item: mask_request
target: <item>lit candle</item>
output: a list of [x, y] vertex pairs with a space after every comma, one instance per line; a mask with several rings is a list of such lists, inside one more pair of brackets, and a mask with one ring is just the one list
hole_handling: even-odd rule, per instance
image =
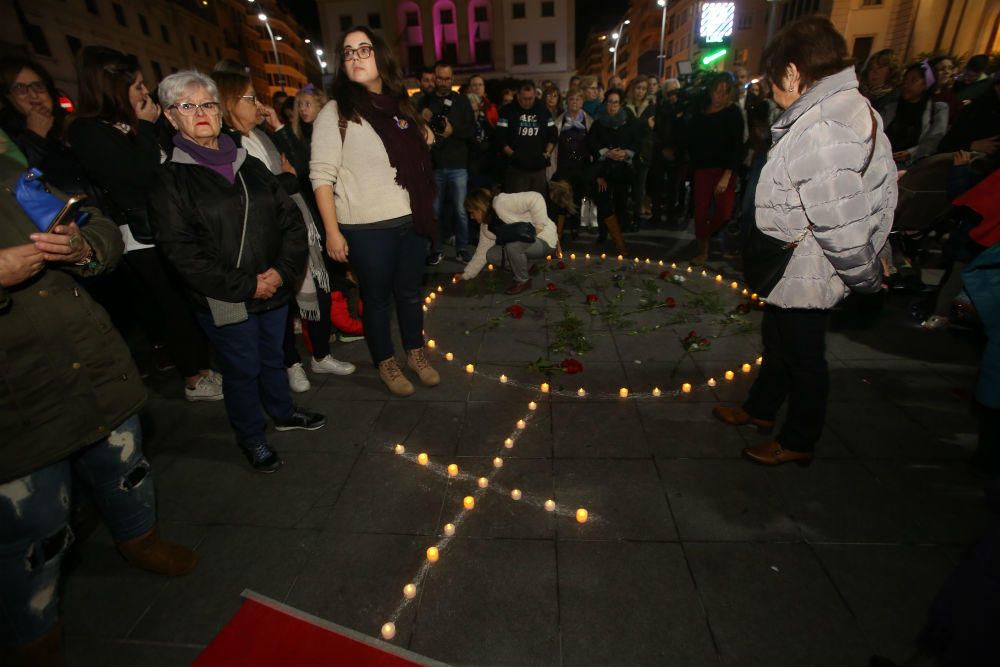
[[702, 276], [707, 277], [707, 272], [706, 270], [702, 270], [701, 273]]
[[533, 411], [537, 409], [537, 403], [533, 401], [530, 401], [528, 405], [528, 409]]
[[474, 365], [470, 363], [466, 365], [465, 369], [468, 374], [470, 374], [474, 373]]
[[672, 262], [671, 264], [671, 268], [674, 269], [678, 268], [677, 267], [677, 264]]
[[509, 449], [514, 447], [514, 440], [511, 438], [506, 438], [504, 442], [504, 446]]
[[447, 472], [450, 477], [457, 477], [459, 470], [458, 465], [453, 463], [448, 465]]
[[436, 347], [436, 341], [433, 339], [429, 339], [426, 344], [429, 349], [435, 349]]
[[731, 370], [726, 370], [724, 376], [726, 380], [733, 380], [735, 375], [733, 371]]
[[417, 460], [420, 465], [427, 465], [429, 461], [429, 457], [426, 453], [420, 452], [417, 457]]
[[706, 384], [710, 387], [715, 387], [717, 383], [716, 384], [716, 380], [713, 378], [709, 378]]
[[422, 306], [422, 311], [424, 312], [428, 312], [429, 308], [425, 305]]
[[454, 358], [454, 356], [452, 352], [447, 352], [445, 355], [445, 359], [448, 361], [452, 361]]
[[436, 289], [436, 291], [440, 293], [443, 292], [443, 287], [440, 285], [438, 285]]
[[650, 264], [651, 263], [651, 259], [650, 258], [646, 258], [645, 261], [646, 264]]
[[399, 443], [397, 443], [394, 448], [395, 453], [400, 455], [404, 453], [405, 453], [405, 448], [403, 444]]
[[584, 508], [579, 508], [576, 512], [576, 519], [580, 524], [585, 523], [588, 519], [588, 511]]
[[681, 387], [682, 394], [683, 393], [691, 393], [692, 389], [692, 387], [690, 383], [683, 383]]
[[751, 364], [747, 363], [744, 363], [741, 368], [742, 372], [747, 373], [751, 372]]
[[659, 260], [658, 263], [659, 266], [664, 266], [664, 264], [663, 260]]
[[488, 484], [488, 479], [485, 477], [482, 477], [478, 478], [477, 483], [480, 488], [487, 488]]
[[549, 512], [553, 512], [556, 508], [556, 504], [554, 500], [550, 499], [545, 501], [544, 506], [545, 510]]
[[508, 379], [507, 375], [501, 374], [499, 378], [500, 383], [507, 383]]
[[493, 271], [494, 270], [494, 266], [491, 262], [490, 264], [488, 264], [487, 268], [489, 271]]
[[600, 256], [600, 257], [602, 260], [606, 259], [606, 253], [602, 253]]
[[451, 280], [452, 284], [456, 284], [458, 282], [458, 278], [457, 276], [453, 276]]
[[449, 537], [454, 535], [456, 530], [454, 524], [448, 522], [443, 528], [444, 535]]
[[503, 459], [499, 457], [495, 457], [493, 460], [493, 464], [495, 468], [501, 468], [503, 465]]
[[388, 641], [394, 638], [396, 633], [396, 629], [395, 624], [391, 622], [388, 622], [382, 625], [381, 634], [384, 639]]
[[723, 278], [721, 274], [717, 274], [715, 277], [715, 281], [721, 283], [723, 280]]
[[425, 298], [425, 304], [430, 304], [432, 300], [429, 296]]
[[570, 254], [570, 259], [573, 260], [577, 259], [576, 258], [575, 252]]
[[660, 397], [662, 392], [661, 391], [658, 387], [654, 387], [651, 392], [653, 397]]
[[585, 254], [585, 259], [589, 260], [590, 258], [590, 254], [588, 253]]
[[619, 254], [617, 257], [618, 260], [621, 261], [623, 260], [623, 255]]
[[549, 384], [545, 382], [544, 382], [540, 385], [540, 389], [542, 393], [548, 393], [550, 388]]
[[551, 261], [552, 259], [552, 255], [547, 255], [546, 257], [546, 261]]
[[510, 493], [512, 499], [516, 501], [521, 499], [522, 495], [522, 493], [519, 489], [515, 488], [516, 489], [512, 489], [511, 494]]
[[586, 396], [586, 390], [582, 387], [580, 387], [577, 391], [577, 396], [582, 397]]
[[629, 392], [628, 388], [622, 387], [619, 391], [619, 396], [622, 398], [627, 398], [629, 393]]
[[516, 425], [517, 429], [522, 430], [526, 427], [526, 422], [522, 419], [517, 421]]
[[416, 587], [413, 583], [409, 583], [404, 586], [403, 590], [403, 594], [406, 599], [413, 599], [416, 595]]
[[439, 551], [437, 547], [432, 546], [427, 549], [426, 554], [427, 560], [433, 563], [438, 561], [439, 557]]
[[686, 270], [688, 273], [692, 273], [693, 272], [693, 268], [690, 266], [688, 266]]
[[739, 284], [735, 281], [731, 283], [731, 288], [734, 289], [734, 290], [739, 288]]
[[466, 510], [470, 510], [474, 509], [475, 505], [475, 499], [471, 496], [466, 496], [463, 500], [463, 505]]
[[741, 294], [745, 296], [749, 295], [749, 293], [748, 289], [744, 288], [741, 293]]
[[763, 360], [762, 356], [758, 356], [755, 363], [759, 366], [762, 365]]
[[432, 301], [437, 299], [436, 298], [437, 294], [435, 292], [431, 292], [429, 295]]
[[757, 300], [758, 298], [758, 297], [757, 293], [752, 293], [751, 295], [751, 299], [753, 300]]

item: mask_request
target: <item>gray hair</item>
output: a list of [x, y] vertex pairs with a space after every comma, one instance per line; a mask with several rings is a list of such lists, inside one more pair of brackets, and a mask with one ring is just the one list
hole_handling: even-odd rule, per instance
[[175, 104], [178, 100], [187, 95], [192, 88], [199, 87], [203, 88], [215, 102], [219, 101], [218, 89], [214, 81], [206, 75], [196, 70], [183, 70], [168, 76], [161, 81], [158, 87], [158, 96], [161, 107], [165, 109]]
[[678, 79], [674, 78], [667, 78], [663, 83], [662, 88], [669, 90], [675, 90], [680, 89], [681, 85]]

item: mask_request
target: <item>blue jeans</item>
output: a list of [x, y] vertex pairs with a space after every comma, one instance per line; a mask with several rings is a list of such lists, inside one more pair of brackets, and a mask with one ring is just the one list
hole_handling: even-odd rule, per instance
[[266, 423], [260, 409], [261, 404], [273, 420], [282, 421], [289, 419], [294, 411], [283, 354], [283, 344], [288, 305], [262, 313], [250, 313], [246, 321], [216, 328], [209, 313], [197, 312], [196, 316], [216, 352], [223, 376], [224, 402], [230, 423], [236, 435], [237, 444], [244, 449], [250, 449], [265, 441]]
[[[446, 205], [452, 207], [455, 227], [455, 241], [456, 253], [468, 247], [469, 243], [468, 232], [468, 219], [464, 204], [467, 195], [468, 183], [468, 173], [466, 169], [443, 168], [434, 170], [434, 177], [436, 185], [436, 193], [434, 206], [435, 216], [439, 222], [443, 220], [443, 212]], [[434, 248], [434, 252], [441, 252], [443, 244], [443, 239], [448, 238], [443, 227]]]
[[143, 455], [141, 430], [138, 416], [132, 416], [101, 440], [76, 452], [67, 458], [22, 477], [0, 485], [0, 646], [17, 646], [41, 637], [58, 621], [58, 586], [62, 556], [74, 539], [69, 523], [74, 475], [88, 485], [93, 499], [116, 541], [124, 541], [140, 537], [153, 529], [155, 522], [155, 494], [149, 464]]
[[425, 264], [425, 239], [415, 233], [411, 225], [388, 229], [366, 229], [352, 230], [348, 224], [340, 228], [348, 243], [350, 264], [358, 280], [360, 295], [363, 301], [362, 319], [366, 342], [375, 365], [395, 355], [390, 326], [392, 301], [394, 301], [403, 345], [406, 350], [421, 349], [424, 344], [421, 288]]

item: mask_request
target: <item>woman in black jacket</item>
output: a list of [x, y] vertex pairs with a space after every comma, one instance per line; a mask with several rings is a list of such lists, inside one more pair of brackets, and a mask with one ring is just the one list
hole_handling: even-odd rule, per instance
[[628, 201], [630, 186], [634, 178], [633, 163], [637, 149], [634, 132], [634, 118], [623, 105], [624, 92], [614, 87], [606, 92], [603, 106], [598, 109], [588, 135], [588, 143], [592, 154], [596, 172], [595, 197], [601, 226], [599, 230], [598, 243], [605, 242], [609, 233], [619, 254], [626, 254], [626, 249], [621, 230], [622, 222], [628, 219]]
[[171, 358], [185, 380], [185, 398], [190, 401], [216, 401], [222, 399], [221, 378], [210, 370], [210, 347], [193, 319], [190, 307], [184, 300], [175, 276], [169, 272], [153, 241], [146, 208], [146, 198], [153, 174], [161, 162], [161, 150], [155, 125], [160, 116], [160, 108], [150, 98], [135, 58], [105, 47], [84, 47], [80, 59], [80, 101], [78, 117], [69, 127], [70, 143], [92, 183], [101, 190], [108, 214], [118, 223], [125, 245], [127, 273], [116, 273], [118, 285], [132, 293], [131, 300], [147, 337], [154, 346], [165, 343]]
[[300, 211], [265, 165], [239, 148], [228, 134], [221, 133], [221, 111], [216, 83], [195, 71], [183, 71], [164, 78], [158, 89], [169, 122], [177, 131], [171, 157], [154, 179], [149, 194], [150, 219], [159, 247], [185, 282], [198, 308], [195, 316], [214, 346], [223, 371], [226, 409], [238, 443], [255, 471], [274, 472], [283, 462], [266, 441], [261, 403], [279, 430], [317, 430], [326, 424], [324, 416], [296, 409], [292, 402], [282, 349], [289, 300], [305, 270], [307, 259], [307, 233]]

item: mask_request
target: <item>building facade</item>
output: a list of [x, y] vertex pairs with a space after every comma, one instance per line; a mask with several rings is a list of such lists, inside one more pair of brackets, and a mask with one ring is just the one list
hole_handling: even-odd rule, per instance
[[562, 85], [566, 84], [575, 67], [574, 0], [386, 0], [371, 2], [360, 0], [318, 0], [323, 38], [327, 44], [336, 44], [344, 31], [353, 25], [366, 25], [378, 31], [396, 52], [404, 71], [411, 77], [440, 59], [453, 64], [460, 80], [476, 71], [495, 78], [509, 76], [517, 78], [550, 79]]
[[[274, 0], [257, 0], [253, 4], [242, 0], [68, 0], [13, 0], [0, 8], [0, 53], [22, 55], [35, 59], [50, 71], [59, 89], [72, 98], [77, 94], [76, 57], [83, 45], [103, 45], [134, 55], [138, 60], [151, 90], [162, 78], [181, 69], [195, 68], [208, 73], [220, 59], [232, 59], [248, 65], [257, 93], [270, 95], [283, 88], [292, 94], [310, 80], [320, 82], [320, 68], [311, 46], [305, 44], [301, 28]], [[270, 37], [258, 15], [263, 10], [276, 36], [279, 65], [276, 61]]]

